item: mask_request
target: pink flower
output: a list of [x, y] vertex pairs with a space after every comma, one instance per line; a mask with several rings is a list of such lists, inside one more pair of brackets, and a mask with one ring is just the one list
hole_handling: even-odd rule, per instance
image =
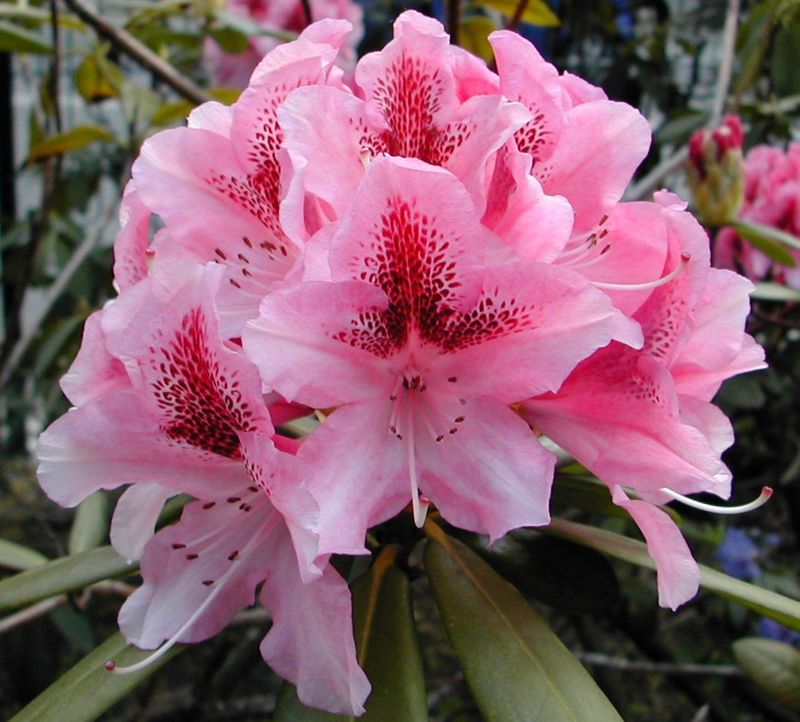
[[313, 471], [311, 490], [320, 505], [321, 550], [362, 553], [366, 528], [395, 515], [411, 500], [418, 525], [424, 516], [425, 498], [434, 502], [449, 522], [496, 538], [516, 526], [545, 524], [554, 460], [508, 406], [529, 396], [557, 389], [576, 363], [614, 338], [636, 345], [640, 341], [637, 327], [614, 310], [608, 299], [578, 274], [539, 262], [506, 260], [508, 250], [483, 226], [466, 187], [449, 172], [421, 162], [384, 157], [373, 160], [347, 212], [329, 242], [328, 279], [304, 281], [273, 292], [262, 301], [260, 318], [248, 324], [243, 336], [245, 352], [258, 364], [264, 382], [287, 399], [318, 408], [338, 407], [301, 447], [299, 455]]
[[[250, 38], [248, 47], [243, 53], [227, 54], [211, 37], [207, 40], [204, 49], [205, 61], [211, 72], [215, 85], [239, 88], [246, 87], [254, 70], [265, 55], [277, 47], [281, 41], [269, 35], [257, 35]], [[247, 19], [266, 30], [299, 33], [310, 24], [300, 0], [228, 0], [226, 10], [229, 14]], [[363, 11], [354, 0], [309, 0], [314, 22], [325, 18], [347, 20], [352, 27], [341, 50], [340, 63], [347, 68], [355, 64], [356, 50], [363, 34]]]
[[[751, 149], [745, 157], [745, 197], [740, 219], [774, 227], [800, 237], [800, 143], [791, 143], [787, 151], [762, 144]], [[751, 279], [756, 280], [772, 277], [778, 282], [800, 289], [800, 251], [789, 249], [799, 266], [792, 268], [775, 262], [744, 240], [732, 228], [723, 228], [717, 236], [714, 255], [715, 265], [725, 268], [740, 269]]]
[[[609, 485], [614, 502], [628, 510], [642, 531], [658, 568], [659, 602], [673, 609], [696, 594], [700, 573], [675, 523], [655, 506], [702, 490], [726, 498], [730, 492], [730, 474], [719, 455], [734, 441], [729, 420], [710, 402], [723, 380], [738, 373], [763, 367], [763, 350], [743, 331], [752, 285], [734, 273], [708, 268], [707, 238], [700, 225], [668, 194], [661, 194], [663, 221], [669, 231], [670, 249], [664, 272], [680, 271], [671, 281], [654, 289], [633, 316], [641, 325], [646, 342], [639, 351], [615, 342], [581, 363], [556, 392], [530, 399], [523, 404], [523, 416]], [[624, 488], [632, 489], [639, 499], [631, 500]]]
[[[250, 85], [231, 108], [215, 102], [203, 104], [190, 115], [188, 127], [164, 131], [146, 141], [132, 171], [136, 189], [128, 197], [139, 219], [133, 225], [145, 234], [150, 213], [158, 216], [165, 227], [157, 233], [148, 250], [153, 258], [220, 262], [226, 270], [217, 304], [223, 335], [227, 338], [238, 336], [245, 321], [256, 316], [259, 302], [276, 281], [282, 280], [298, 261], [303, 243], [291, 234], [292, 223], [284, 223], [285, 216], [304, 218], [303, 198], [298, 198], [296, 207], [288, 207], [283, 198], [284, 184], [289, 183], [282, 169], [284, 161], [283, 134], [277, 122], [277, 110], [288, 94], [297, 87], [317, 83], [341, 84], [341, 72], [333, 66], [337, 50], [350, 28], [348, 22], [328, 20], [311, 25], [296, 41], [278, 47], [262, 61], [252, 76]], [[126, 263], [142, 270], [141, 246], [117, 243], [118, 269]]]
[[[260, 649], [265, 659], [282, 675], [296, 684], [303, 701], [338, 713], [361, 713], [369, 686], [356, 661], [350, 622], [350, 599], [347, 585], [319, 554], [315, 527], [318, 510], [304, 483], [305, 469], [292, 454], [278, 450], [292, 445], [275, 434], [256, 369], [236, 349], [221, 342], [213, 299], [222, 281], [224, 268], [166, 264], [89, 319], [80, 353], [63, 382], [64, 391], [77, 406], [43, 432], [38, 449], [40, 482], [51, 499], [71, 507], [96, 490], [131, 484], [116, 506], [111, 533], [113, 544], [126, 558], [140, 558], [144, 584], [123, 604], [118, 621], [129, 641], [148, 650], [161, 646], [155, 657], [177, 642], [197, 642], [218, 633], [240, 609], [253, 603], [257, 586], [264, 582], [260, 598], [275, 620]], [[155, 523], [165, 500], [180, 492], [196, 497], [185, 509], [179, 522], [154, 534]]]

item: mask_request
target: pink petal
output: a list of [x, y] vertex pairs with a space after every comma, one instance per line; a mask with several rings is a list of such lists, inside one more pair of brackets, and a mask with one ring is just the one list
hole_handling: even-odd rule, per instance
[[547, 193], [566, 196], [576, 213], [575, 232], [589, 231], [619, 199], [630, 181], [636, 168], [645, 157], [649, 148], [651, 135], [649, 125], [640, 113], [626, 104], [607, 101], [594, 101], [579, 105], [568, 111], [556, 146], [551, 157], [545, 162], [534, 166], [534, 173]]
[[656, 563], [659, 604], [674, 610], [695, 596], [699, 588], [700, 570], [677, 526], [667, 514], [647, 502], [629, 499], [621, 487], [615, 485], [612, 489], [612, 496], [614, 503], [624, 508], [629, 512], [644, 535], [649, 553]]
[[264, 382], [281, 393], [284, 398], [318, 408], [325, 408], [390, 393], [393, 379], [388, 372], [388, 363], [347, 340], [350, 334], [354, 339], [366, 332], [365, 317], [386, 305], [385, 295], [377, 288], [363, 282], [335, 283], [308, 282], [274, 292], [265, 298], [261, 306], [261, 317], [246, 326], [243, 335], [244, 352], [259, 368]]
[[134, 390], [124, 390], [102, 397], [69, 412], [57, 420], [41, 435], [37, 448], [39, 482], [49, 497], [63, 506], [74, 506], [97, 489], [112, 489], [124, 484], [153, 483], [206, 498], [222, 498], [231, 490], [247, 484], [247, 476], [241, 460], [218, 455], [199, 448], [174, 442], [167, 436], [149, 404]]
[[87, 318], [84, 328], [81, 346], [76, 357], [67, 372], [61, 380], [60, 385], [65, 395], [75, 405], [87, 403], [106, 394], [129, 386], [129, 380], [123, 364], [108, 352], [102, 327], [102, 311], [97, 311]]
[[503, 404], [488, 397], [462, 404], [458, 399], [437, 397], [426, 410], [418, 412], [427, 423], [417, 423], [418, 428], [415, 438], [420, 491], [434, 502], [447, 521], [461, 528], [489, 535], [492, 542], [510, 530], [523, 526], [539, 526], [549, 523], [549, 499], [556, 457], [543, 448], [531, 433], [527, 424]]
[[312, 471], [310, 489], [320, 508], [319, 528], [321, 553], [365, 554], [364, 540], [367, 529], [399, 513], [410, 501], [410, 487], [406, 458], [406, 448], [389, 430], [391, 403], [386, 399], [341, 407], [328, 417], [306, 440], [299, 451], [299, 456]]
[[[233, 494], [229, 486], [230, 502], [193, 502], [185, 507], [180, 521], [158, 532], [147, 544], [140, 564], [144, 583], [124, 604], [119, 615], [120, 628], [130, 643], [150, 650], [176, 635], [179, 642], [198, 642], [219, 633], [239, 610], [254, 603], [256, 587], [279, 565], [276, 555], [291, 554], [291, 562], [296, 565], [291, 546], [283, 543], [285, 536], [280, 517], [270, 506], [263, 492], [253, 493], [245, 490]], [[198, 615], [186, 629], [180, 630], [194, 615]]]
[[579, 362], [615, 338], [631, 345], [641, 344], [638, 326], [613, 308], [607, 296], [592, 287], [579, 274], [549, 265], [531, 262], [512, 264], [485, 270], [478, 278], [484, 289], [470, 311], [450, 324], [448, 330], [454, 348], [433, 363], [438, 381], [454, 378], [454, 392], [471, 397], [486, 394], [508, 403], [549, 391], [555, 391]]
[[[744, 331], [745, 323], [750, 309], [749, 294], [753, 287], [751, 283], [734, 272], [715, 269], [710, 269], [701, 301], [697, 304], [692, 332], [676, 356], [672, 368], [679, 387], [686, 376], [689, 384], [691, 377], [698, 376], [713, 384], [702, 397], [709, 401], [720, 384], [731, 372], [730, 365], [740, 354], [747, 337]], [[764, 367], [763, 359], [754, 358], [754, 363], [749, 370]]]
[[138, 483], [128, 488], [120, 497], [116, 504], [111, 524], [110, 537], [112, 544], [118, 553], [129, 562], [140, 559], [147, 543], [153, 536], [158, 518], [166, 501], [176, 494], [175, 490], [156, 484]]
[[659, 498], [658, 490], [664, 486], [685, 494], [701, 490], [723, 493], [730, 483], [730, 473], [720, 460], [718, 453], [701, 431], [681, 420], [678, 399], [671, 376], [665, 368], [648, 356], [615, 344], [599, 352], [579, 366], [556, 394], [540, 396], [523, 403], [523, 417], [551, 438], [609, 485], [617, 484], [633, 487], [640, 493]]
[[119, 214], [120, 230], [114, 243], [114, 278], [119, 290], [124, 291], [148, 275], [148, 250], [150, 243], [150, 229], [151, 213], [138, 194], [134, 181], [129, 181], [125, 188]]
[[359, 715], [365, 710], [363, 706], [371, 686], [357, 662], [353, 634], [350, 593], [344, 580], [328, 565], [322, 578], [306, 584], [299, 577], [286, 534], [278, 538], [272, 552], [271, 571], [261, 593], [261, 600], [273, 618], [273, 625], [260, 647], [263, 657], [278, 674], [296, 685], [300, 700], [306, 704], [338, 714]]
[[573, 211], [564, 197], [545, 195], [536, 179], [530, 175], [532, 159], [530, 155], [506, 148], [496, 154], [494, 167], [486, 195], [486, 209], [481, 222], [512, 248], [520, 258], [544, 262], [552, 262], [563, 249], [572, 231]]

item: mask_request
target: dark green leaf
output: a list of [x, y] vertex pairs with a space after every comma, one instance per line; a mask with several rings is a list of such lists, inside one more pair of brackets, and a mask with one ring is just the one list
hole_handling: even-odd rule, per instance
[[655, 134], [655, 139], [658, 144], [673, 143], [678, 143], [683, 144], [687, 142], [689, 137], [697, 130], [703, 126], [707, 118], [707, 114], [694, 111], [682, 111], [660, 127]]
[[490, 546], [482, 546], [476, 550], [497, 571], [523, 593], [559, 610], [567, 612], [595, 612], [611, 609], [616, 605], [619, 597], [619, 586], [612, 566], [602, 554], [582, 546], [523, 530], [507, 535]]
[[393, 564], [398, 547], [391, 546], [385, 548], [369, 572], [361, 576], [353, 585], [353, 610], [359, 662], [372, 683], [372, 691], [366, 703], [366, 713], [360, 717], [337, 716], [307, 708], [298, 701], [294, 687], [286, 684], [280, 694], [275, 714], [275, 722], [323, 722], [337, 720], [359, 720], [363, 722], [424, 722], [428, 720], [424, 673], [420, 648], [412, 611], [409, 581], [405, 574]]
[[177, 646], [143, 669], [129, 674], [119, 675], [107, 671], [103, 665], [112, 658], [120, 666], [128, 666], [145, 658], [150, 653], [128, 646], [121, 634], [117, 633], [82, 660], [16, 715], [11, 722], [89, 722], [96, 719], [115, 703], [126, 695], [184, 648]]
[[151, 124], [157, 126], [171, 125], [183, 120], [190, 114], [195, 105], [189, 101], [176, 101], [163, 104], [156, 110], [151, 118]]
[[733, 647], [736, 660], [755, 683], [772, 697], [794, 710], [800, 711], [800, 652], [791, 646], [774, 640], [759, 638], [745, 638], [734, 643]]
[[602, 722], [609, 720], [620, 722], [621, 718], [588, 673], [514, 587], [500, 577], [472, 551], [459, 542], [450, 538], [429, 522], [430, 538], [425, 551], [425, 564], [447, 631], [478, 705], [488, 722]]
[[[722, 597], [741, 604], [790, 628], [800, 631], [800, 602], [790, 598], [731, 577], [711, 568], [701, 565], [701, 586]], [[645, 568], [655, 569], [655, 563], [648, 553], [645, 543], [612, 532], [561, 519], [553, 519], [550, 526], [541, 528], [542, 532], [556, 535]]]
[[35, 33], [29, 31], [10, 22], [0, 20], [0, 51], [5, 52], [48, 54], [52, 52], [52, 46]]
[[34, 162], [53, 155], [60, 155], [83, 148], [97, 141], [109, 141], [114, 140], [114, 134], [109, 130], [100, 126], [84, 125], [63, 133], [45, 138], [32, 146], [29, 156], [29, 162]]
[[798, 48], [800, 48], [800, 24], [794, 22], [778, 29], [773, 42], [770, 67], [772, 81], [776, 92], [781, 96], [793, 95], [800, 92], [800, 75], [797, 71]]
[[136, 570], [136, 565], [127, 563], [109, 545], [55, 560], [0, 581], [0, 612], [6, 612], [35, 603], [43, 599], [63, 593], [75, 591], [102, 580], [130, 573]]

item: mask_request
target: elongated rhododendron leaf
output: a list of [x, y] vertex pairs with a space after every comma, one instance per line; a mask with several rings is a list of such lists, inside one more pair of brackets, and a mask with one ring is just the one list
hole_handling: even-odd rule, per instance
[[159, 669], [171, 658], [183, 650], [183, 646], [174, 647], [159, 659], [143, 669], [127, 675], [110, 674], [104, 665], [111, 658], [124, 665], [130, 665], [146, 657], [148, 653], [129, 646], [121, 634], [117, 633], [104, 642], [29, 704], [13, 718], [13, 722], [90, 722], [96, 719], [114, 704]]
[[467, 547], [446, 535], [432, 523], [428, 521], [429, 540], [425, 553], [425, 564], [440, 611], [469, 685], [484, 716], [490, 722], [507, 722], [531, 718], [531, 710], [537, 710], [535, 719], [550, 722], [619, 722], [621, 718], [587, 672], [519, 593]]
[[35, 550], [8, 540], [0, 539], [0, 566], [11, 569], [22, 571], [47, 563], [47, 557]]
[[306, 707], [299, 702], [293, 686], [286, 684], [281, 691], [275, 715], [276, 722], [319, 722], [360, 719], [364, 722], [426, 722], [428, 718], [425, 681], [421, 652], [412, 610], [409, 579], [393, 562], [400, 548], [388, 545], [368, 573], [357, 579], [352, 588], [356, 637], [358, 648], [358, 658], [372, 685], [372, 692], [366, 703], [366, 713], [360, 718], [336, 716]]
[[[800, 631], [800, 601], [782, 595], [732, 577], [711, 568], [700, 565], [700, 585], [718, 595], [743, 605], [792, 629]], [[542, 530], [544, 531], [592, 548], [634, 564], [651, 569], [655, 569], [655, 563], [648, 553], [645, 543], [612, 532], [561, 519], [554, 519], [551, 525]]]
[[54, 560], [0, 581], [0, 612], [7, 612], [39, 601], [49, 597], [78, 590], [96, 582], [136, 571], [137, 565], [126, 562], [111, 546], [105, 546]]
[[743, 638], [734, 643], [733, 648], [736, 659], [750, 677], [755, 681], [757, 685], [772, 697], [796, 711], [800, 711], [800, 651], [787, 644], [770, 639], [756, 638]]

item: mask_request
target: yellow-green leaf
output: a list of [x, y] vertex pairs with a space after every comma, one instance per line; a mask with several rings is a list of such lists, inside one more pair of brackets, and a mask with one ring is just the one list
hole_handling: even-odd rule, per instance
[[100, 126], [84, 125], [63, 133], [45, 138], [32, 146], [29, 156], [29, 162], [34, 162], [55, 155], [60, 155], [83, 148], [96, 141], [114, 141], [114, 134], [109, 130]]
[[77, 508], [75, 517], [70, 532], [68, 543], [68, 550], [71, 555], [96, 548], [106, 540], [108, 535], [108, 498], [104, 491], [97, 491], [85, 499]]
[[459, 43], [464, 49], [488, 62], [493, 60], [493, 51], [487, 36], [498, 28], [495, 22], [487, 16], [477, 15], [464, 17], [460, 25]]
[[46, 54], [52, 53], [52, 46], [38, 35], [11, 22], [0, 20], [0, 51], [7, 52]]
[[[544, 0], [528, 0], [521, 17], [521, 22], [532, 25], [543, 27], [557, 27], [561, 24], [559, 19]], [[508, 17], [513, 17], [517, 10], [520, 0], [484, 0], [484, 4]]]
[[7, 578], [0, 581], [0, 612], [11, 611], [59, 594], [66, 593], [81, 589], [96, 582], [135, 571], [137, 567], [121, 558], [111, 546], [105, 546], [88, 551], [54, 560]]
[[426, 569], [449, 636], [479, 708], [488, 722], [621, 722], [621, 718], [586, 670], [553, 633], [545, 621], [514, 588], [466, 546], [444, 534], [439, 527], [429, 522], [425, 527], [430, 537], [425, 552]]
[[3, 567], [20, 571], [27, 570], [45, 563], [48, 561], [47, 557], [35, 550], [8, 540], [0, 539], [0, 567]]

